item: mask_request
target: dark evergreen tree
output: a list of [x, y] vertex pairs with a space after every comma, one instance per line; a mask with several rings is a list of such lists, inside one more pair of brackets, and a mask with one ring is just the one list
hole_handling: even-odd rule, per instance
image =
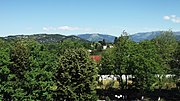
[[89, 55], [87, 51], [83, 49], [67, 49], [64, 53], [62, 57], [61, 55], [59, 62], [59, 66], [56, 77], [57, 81], [57, 100], [80, 101], [85, 101], [89, 100], [94, 101], [96, 100], [96, 92], [95, 90], [97, 82], [96, 83], [97, 75], [97, 68], [96, 66], [89, 57]]
[[180, 77], [180, 42], [179, 40], [178, 45], [173, 55], [173, 59], [171, 60], [169, 64], [170, 64], [171, 70], [171, 74], [175, 74], [175, 80], [178, 80]]
[[114, 44], [116, 44], [118, 40], [118, 37], [115, 37], [114, 42]]
[[13, 76], [14, 75], [10, 74], [10, 69], [8, 67], [10, 63], [9, 48], [9, 47], [8, 43], [0, 39], [0, 99], [1, 101], [4, 100], [11, 100], [11, 94], [13, 91], [12, 87], [10, 82], [8, 82], [10, 78], [11, 80], [11, 76]]
[[105, 39], [103, 39], [102, 44], [104, 47], [106, 44], [106, 43]]
[[25, 73], [25, 82], [23, 86], [26, 92], [26, 99], [33, 100], [53, 100], [53, 93], [56, 89], [56, 85], [54, 83], [55, 78], [54, 77], [57, 65], [56, 66], [57, 56], [53, 53], [49, 53], [51, 52], [47, 50], [45, 46], [36, 42], [32, 41], [31, 40], [29, 44], [28, 42], [28, 47], [30, 51], [30, 58], [29, 56], [30, 66], [29, 64], [30, 69]]

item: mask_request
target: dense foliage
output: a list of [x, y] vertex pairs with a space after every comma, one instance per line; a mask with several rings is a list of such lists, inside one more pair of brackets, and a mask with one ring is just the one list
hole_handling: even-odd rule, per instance
[[[131, 88], [146, 90], [152, 90], [158, 87], [158, 88], [162, 88], [163, 84], [164, 84], [165, 76], [168, 74], [174, 75], [174, 73], [177, 81], [179, 77], [179, 45], [177, 45], [177, 42], [174, 36], [172, 31], [165, 31], [167, 32], [162, 32], [161, 35], [152, 40], [145, 40], [137, 43], [129, 39], [129, 37], [125, 31], [120, 37], [115, 39], [115, 44], [113, 49], [109, 49], [105, 51], [102, 55], [102, 58], [100, 68], [100, 74], [109, 75], [115, 75], [119, 78], [118, 79], [120, 85], [120, 89], [133, 89]], [[124, 80], [123, 81], [123, 76], [124, 74], [126, 79]], [[131, 80], [132, 82], [133, 83], [128, 83], [128, 77], [130, 82]]]
[[95, 90], [97, 78], [97, 68], [93, 61], [90, 59], [89, 55], [85, 49], [77, 49], [84, 46], [80, 43], [69, 41], [53, 44], [54, 43], [48, 44], [44, 44], [30, 39], [22, 39], [20, 40], [15, 40], [10, 42], [2, 40], [0, 40], [0, 100], [13, 100], [17, 101], [26, 100], [38, 100], [42, 101], [47, 100], [67, 100], [72, 99], [77, 101], [80, 100], [92, 100], [96, 99], [96, 94]]
[[90, 59], [88, 54], [86, 50], [82, 49], [76, 49], [78, 50], [70, 49], [69, 49], [64, 52], [64, 54], [60, 57], [59, 64], [59, 68], [57, 69], [57, 73], [56, 77], [58, 81], [57, 84], [57, 89], [58, 93], [57, 94], [58, 100], [65, 100], [65, 99], [69, 101], [85, 101], [89, 100], [94, 101], [96, 100], [95, 93], [97, 74], [97, 68], [95, 64]]
[[[36, 100], [43, 101], [49, 100], [78, 101], [93, 101], [97, 100], [97, 96], [96, 91], [98, 79], [97, 77], [103, 75], [113, 75], [118, 78], [116, 79], [120, 86], [116, 89], [124, 90], [125, 89], [136, 89], [144, 91], [151, 91], [155, 89], [160, 89], [167, 83], [163, 83], [166, 81], [166, 75], [169, 74], [173, 77], [174, 82], [178, 84], [180, 75], [180, 42], [177, 42], [174, 37], [172, 31], [161, 32], [161, 35], [152, 40], [146, 40], [139, 42], [133, 42], [125, 32], [118, 38], [115, 38], [115, 42], [110, 44], [105, 42], [105, 40], [94, 43], [89, 43], [68, 39], [58, 42], [53, 43], [39, 42], [31, 38], [7, 40], [0, 40], [0, 100], [18, 101], [25, 100]], [[90, 59], [90, 54], [87, 50], [92, 49], [91, 55], [95, 55], [100, 54], [102, 58], [101, 58], [100, 62], [96, 63]], [[102, 48], [105, 46], [109, 47], [106, 49]], [[122, 78], [125, 74], [125, 80]]]

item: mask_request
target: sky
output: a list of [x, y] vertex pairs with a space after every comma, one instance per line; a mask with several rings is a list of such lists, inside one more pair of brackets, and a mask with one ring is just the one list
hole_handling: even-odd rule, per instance
[[17, 35], [27, 35], [34, 34], [47, 33], [54, 34], [52, 33], [67, 35], [73, 35], [89, 33], [96, 33], [107, 34], [111, 35], [118, 36], [125, 30], [127, 33], [132, 34], [139, 32], [160, 31], [165, 30], [180, 31], [180, 0], [0, 0], [0, 36]]

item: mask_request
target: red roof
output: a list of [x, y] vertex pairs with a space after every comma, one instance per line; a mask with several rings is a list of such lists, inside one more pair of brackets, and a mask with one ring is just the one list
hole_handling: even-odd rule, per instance
[[97, 55], [93, 55], [91, 56], [90, 56], [92, 60], [97, 61], [95, 62], [99, 62], [101, 60], [101, 56]]

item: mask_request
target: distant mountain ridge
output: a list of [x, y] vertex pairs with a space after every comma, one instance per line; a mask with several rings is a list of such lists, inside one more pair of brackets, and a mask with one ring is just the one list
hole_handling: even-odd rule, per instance
[[[84, 34], [76, 35], [81, 38], [89, 41], [94, 42], [102, 41], [104, 38], [106, 42], [112, 42], [110, 43], [114, 42], [114, 40], [116, 36], [109, 35], [96, 33], [92, 33], [94, 34]], [[143, 40], [150, 40], [160, 35], [162, 31], [154, 31], [150, 32], [144, 32], [136, 33], [132, 35], [130, 35], [130, 39], [136, 42], [139, 42]], [[173, 32], [177, 40], [180, 40], [180, 32]]]
[[115, 36], [104, 34], [95, 33], [91, 34], [82, 34], [76, 35], [81, 38], [89, 41], [94, 42], [102, 41], [104, 38], [106, 42], [112, 42], [110, 43], [114, 42]]
[[[73, 35], [67, 36], [59, 34], [42, 34], [26, 35], [16, 35], [4, 37], [0, 37], [0, 39], [11, 40], [21, 39], [26, 38], [33, 39], [39, 42], [43, 43], [56, 42], [60, 42], [66, 40], [78, 41], [87, 42], [95, 42], [102, 41], [104, 38], [106, 42], [108, 42], [113, 43], [116, 36], [109, 35], [105, 34], [94, 33], [92, 34], [85, 34]], [[152, 32], [144, 32], [138, 33], [131, 35], [130, 34], [130, 39], [136, 42], [139, 42], [143, 40], [150, 40], [156, 37], [161, 34], [162, 31], [154, 31]], [[173, 32], [176, 37], [176, 39], [180, 41], [180, 32]]]
[[[130, 39], [136, 42], [139, 42], [143, 40], [150, 40], [156, 37], [161, 34], [162, 31], [154, 31], [152, 32], [144, 32], [138, 33], [131, 35], [130, 34]], [[176, 38], [176, 40], [180, 40], [180, 32], [173, 32]]]
[[85, 40], [74, 35], [67, 36], [59, 34], [35, 34], [33, 35], [16, 35], [4, 37], [1, 37], [2, 39], [9, 40], [24, 39], [33, 39], [39, 42], [44, 43], [56, 42], [60, 42], [66, 40], [70, 40], [75, 41], [76, 40], [77, 41], [88, 42], [90, 41]]

